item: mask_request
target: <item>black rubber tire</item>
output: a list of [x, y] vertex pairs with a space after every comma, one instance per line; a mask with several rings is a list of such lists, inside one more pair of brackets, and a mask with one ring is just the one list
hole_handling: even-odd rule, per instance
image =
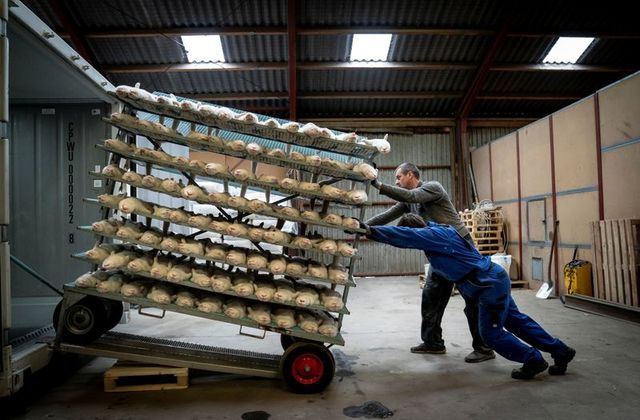
[[63, 315], [63, 324], [62, 339], [71, 343], [78, 344], [87, 344], [93, 341], [99, 337], [106, 331], [107, 319], [107, 310], [102, 300], [91, 296], [87, 296], [74, 304], [63, 314], [58, 313], [58, 317]]
[[57, 332], [61, 309], [62, 307], [63, 301], [61, 300], [56, 306], [53, 313], [52, 318], [52, 323], [55, 331]]
[[280, 372], [283, 380], [289, 389], [296, 393], [305, 394], [317, 393], [321, 392], [329, 385], [333, 378], [335, 373], [335, 361], [331, 352], [324, 345], [307, 342], [298, 342], [292, 344], [285, 352], [280, 361]]
[[120, 322], [124, 310], [122, 301], [107, 299], [101, 299], [107, 311], [107, 316], [105, 328], [105, 331], [108, 331], [115, 327]]
[[314, 341], [298, 337], [285, 334], [281, 334], [280, 339], [281, 345], [283, 349], [283, 350], [287, 350], [289, 347], [295, 343], [301, 342], [304, 343], [314, 343]]

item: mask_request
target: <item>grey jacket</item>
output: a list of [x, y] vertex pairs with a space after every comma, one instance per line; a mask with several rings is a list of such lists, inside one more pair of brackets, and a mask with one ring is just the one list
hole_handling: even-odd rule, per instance
[[469, 233], [464, 226], [447, 193], [441, 184], [436, 181], [430, 181], [428, 182], [420, 182], [415, 189], [408, 190], [403, 188], [385, 184], [381, 184], [379, 189], [382, 194], [399, 202], [386, 211], [371, 218], [364, 223], [369, 225], [385, 225], [407, 213], [413, 213], [421, 216], [424, 220], [453, 226], [463, 238]]

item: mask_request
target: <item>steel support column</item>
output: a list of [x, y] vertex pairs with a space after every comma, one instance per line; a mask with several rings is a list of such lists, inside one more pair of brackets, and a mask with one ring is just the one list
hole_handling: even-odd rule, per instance
[[297, 68], [296, 64], [297, 60], [297, 47], [296, 38], [297, 34], [296, 21], [297, 8], [296, 7], [296, 0], [288, 0], [288, 23], [287, 27], [288, 35], [288, 64], [289, 86], [289, 119], [294, 121], [297, 120]]

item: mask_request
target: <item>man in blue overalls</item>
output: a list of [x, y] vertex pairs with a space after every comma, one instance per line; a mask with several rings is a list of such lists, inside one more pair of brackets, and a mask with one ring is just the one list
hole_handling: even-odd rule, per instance
[[[402, 163], [395, 171], [396, 186], [383, 184], [374, 179], [371, 185], [378, 189], [381, 194], [398, 201], [393, 207], [367, 220], [365, 224], [372, 226], [385, 225], [406, 214], [415, 214], [428, 221], [449, 225], [455, 228], [463, 238], [473, 244], [471, 237], [461, 220], [447, 193], [438, 181], [421, 181], [419, 169], [412, 163]], [[430, 269], [426, 276], [425, 285], [422, 291], [421, 312], [422, 317], [421, 328], [422, 343], [411, 348], [412, 353], [446, 354], [446, 348], [442, 335], [441, 321], [453, 290], [454, 284], [442, 278]], [[496, 355], [484, 342], [478, 330], [478, 312], [477, 301], [465, 299], [465, 313], [472, 338], [473, 351], [464, 358], [465, 362], [476, 363], [494, 359]]]
[[560, 340], [549, 335], [541, 326], [528, 316], [519, 311], [510, 293], [510, 278], [504, 269], [479, 253], [475, 248], [462, 238], [452, 226], [424, 222], [418, 215], [408, 214], [403, 217], [397, 226], [361, 226], [371, 232], [366, 235], [370, 239], [402, 248], [420, 249], [424, 251], [430, 262], [434, 271], [449, 281], [454, 282], [463, 296], [479, 301], [479, 327], [480, 333], [486, 344], [490, 346], [500, 355], [510, 360], [523, 363], [522, 367], [513, 370], [511, 376], [515, 379], [531, 379], [537, 374], [547, 369], [548, 365], [539, 351], [550, 352], [555, 364], [549, 368], [549, 375], [561, 375], [565, 373], [569, 362], [574, 358], [576, 352]]

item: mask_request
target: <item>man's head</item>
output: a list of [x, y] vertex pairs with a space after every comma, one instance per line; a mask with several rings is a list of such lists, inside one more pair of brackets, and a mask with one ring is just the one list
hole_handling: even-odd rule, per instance
[[402, 216], [398, 222], [397, 226], [404, 227], [408, 227], [419, 228], [426, 227], [425, 221], [418, 215], [411, 213], [407, 213]]
[[407, 189], [413, 189], [417, 187], [420, 179], [420, 174], [418, 169], [415, 164], [409, 163], [403, 163], [398, 166], [395, 172], [395, 184], [400, 187]]

